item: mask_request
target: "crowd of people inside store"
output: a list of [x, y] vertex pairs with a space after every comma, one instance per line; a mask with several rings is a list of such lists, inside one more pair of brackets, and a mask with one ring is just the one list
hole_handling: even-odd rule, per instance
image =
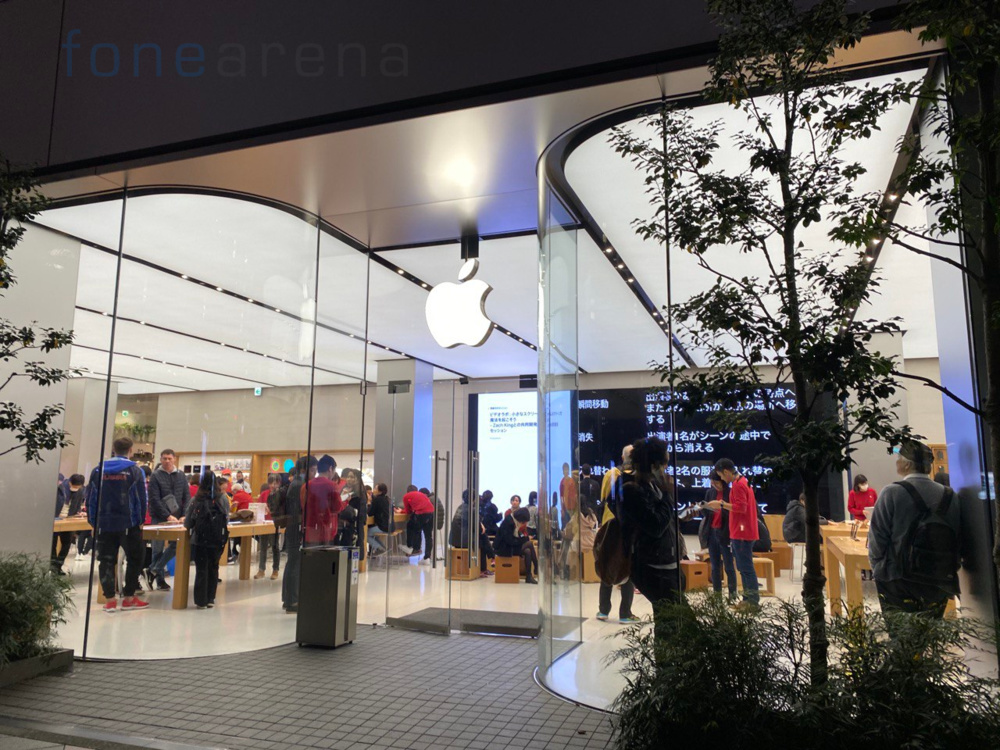
[[[201, 609], [215, 606], [220, 564], [252, 553], [251, 538], [258, 542], [257, 580], [265, 577], [270, 560], [272, 581], [282, 577], [282, 609], [297, 612], [302, 548], [333, 545], [361, 547], [361, 556], [376, 560], [393, 548], [427, 567], [434, 561], [445, 520], [445, 505], [428, 490], [411, 485], [397, 502], [384, 482], [369, 488], [359, 470], [339, 467], [331, 455], [301, 457], [287, 473], [272, 473], [255, 494], [243, 473], [205, 471], [199, 478], [181, 473], [174, 450], [163, 449], [154, 471], [131, 460], [132, 439], [115, 439], [111, 456], [86, 479], [81, 473], [59, 478], [51, 559], [52, 574], [63, 575], [66, 557], [75, 543], [79, 560], [95, 552], [105, 612], [148, 608], [140, 591], [166, 591], [178, 542], [143, 538], [143, 527], [183, 527], [190, 533], [191, 559], [195, 566], [194, 603]], [[547, 513], [539, 513], [538, 492], [530, 491], [526, 506], [516, 493], [502, 515], [490, 490], [483, 491], [473, 509], [468, 490], [452, 516], [446, 542], [453, 549], [477, 548], [481, 578], [492, 578], [497, 558], [520, 558], [525, 583], [538, 583], [540, 543], [545, 545], [556, 579], [569, 580], [587, 556], [606, 571], [617, 543], [630, 555], [629, 579], [615, 582], [601, 574], [598, 620], [609, 619], [614, 588], [620, 589], [619, 622], [636, 622], [631, 606], [637, 590], [654, 604], [679, 601], [686, 584], [682, 562], [691, 558], [679, 524], [694, 514], [699, 518], [698, 543], [709, 563], [711, 587], [721, 594], [725, 585], [734, 607], [758, 607], [761, 593], [753, 555], [772, 551], [771, 537], [752, 485], [728, 457], [716, 460], [704, 501], [678, 513], [665, 443], [649, 437], [624, 447], [620, 466], [614, 467], [598, 482], [587, 464], [574, 474], [567, 463]], [[929, 477], [934, 455], [926, 445], [910, 441], [897, 452], [897, 471], [903, 479], [877, 492], [862, 473], [855, 476], [846, 506], [856, 524], [870, 525], [869, 548], [872, 572], [882, 607], [943, 613], [946, 601], [958, 594], [956, 561], [961, 557], [959, 511], [945, 473]], [[784, 544], [805, 542], [804, 496], [790, 499], [781, 528]], [[274, 531], [230, 539], [230, 524], [258, 520]], [[90, 529], [75, 531], [59, 530], [59, 520], [87, 519]], [[948, 533], [920, 535], [921, 525], [932, 515]], [[911, 558], [918, 553], [931, 572], [914, 573]], [[119, 582], [119, 549], [124, 553], [124, 574]], [[610, 542], [615, 521], [620, 541]]]

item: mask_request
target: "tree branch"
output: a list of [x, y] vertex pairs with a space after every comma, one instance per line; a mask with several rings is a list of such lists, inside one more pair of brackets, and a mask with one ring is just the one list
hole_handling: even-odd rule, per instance
[[918, 248], [908, 243], [901, 240], [897, 237], [892, 238], [893, 243], [910, 251], [916, 254], [925, 256], [935, 260], [938, 260], [955, 268], [975, 281], [978, 285], [982, 286], [985, 282], [983, 278], [962, 264], [949, 258], [927, 251]]
[[948, 397], [956, 403], [981, 418], [986, 418], [985, 412], [970, 404], [955, 394], [945, 387], [926, 377], [909, 374], [894, 369], [893, 374], [902, 378], [917, 381], [940, 392], [944, 395]]

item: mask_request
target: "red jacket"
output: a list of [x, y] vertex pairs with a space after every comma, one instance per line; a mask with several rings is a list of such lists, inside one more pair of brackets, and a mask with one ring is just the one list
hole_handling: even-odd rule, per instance
[[435, 506], [423, 492], [416, 491], [406, 493], [403, 497], [403, 501], [405, 512], [414, 515], [429, 514], [435, 512]]
[[759, 537], [757, 506], [754, 493], [744, 476], [740, 476], [732, 484], [729, 495], [729, 501], [733, 507], [729, 513], [730, 540], [758, 541]]
[[239, 489], [233, 496], [233, 500], [236, 504], [238, 510], [242, 510], [249, 509], [249, 506], [253, 499], [251, 495]]
[[877, 493], [870, 487], [864, 492], [858, 492], [851, 490], [849, 494], [848, 505], [848, 510], [851, 516], [856, 520], [861, 521], [865, 521], [864, 509], [875, 506], [877, 498]]

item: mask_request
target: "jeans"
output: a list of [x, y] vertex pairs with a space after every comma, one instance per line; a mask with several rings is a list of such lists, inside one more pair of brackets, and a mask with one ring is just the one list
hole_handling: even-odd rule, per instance
[[259, 551], [259, 560], [258, 567], [259, 571], [265, 571], [269, 548], [273, 549], [273, 559], [272, 568], [276, 573], [280, 568], [280, 549], [279, 534], [277, 530], [272, 534], [262, 535], [258, 537], [260, 546]]
[[195, 565], [195, 577], [193, 595], [196, 606], [206, 606], [215, 602], [219, 575], [219, 560], [221, 553], [218, 547], [203, 545], [192, 545], [192, 554]]
[[[69, 531], [53, 533], [50, 558], [51, 566], [54, 570], [61, 570], [63, 564], [74, 541], [75, 532]], [[59, 543], [59, 549], [57, 553], [57, 540]]]
[[386, 549], [385, 545], [375, 536], [378, 534], [385, 534], [386, 532], [376, 525], [368, 526], [367, 539], [367, 543], [372, 552], [378, 552]]
[[709, 529], [709, 555], [711, 567], [711, 575], [714, 592], [721, 593], [722, 589], [722, 572], [724, 568], [726, 574], [730, 598], [736, 599], [737, 593], [737, 582], [733, 554], [728, 543], [723, 542], [721, 538], [721, 529]]
[[760, 601], [759, 585], [753, 562], [753, 555], [752, 550], [754, 542], [750, 540], [731, 540], [730, 544], [736, 569], [740, 572], [744, 591], [744, 600], [757, 605]]
[[98, 532], [96, 544], [99, 567], [99, 578], [104, 596], [109, 600], [116, 598], [116, 572], [119, 547], [124, 549], [126, 561], [125, 579], [122, 589], [123, 596], [132, 598], [139, 589], [139, 573], [142, 565], [145, 546], [142, 537], [142, 526], [136, 526], [123, 531]]
[[301, 563], [301, 530], [294, 522], [289, 524], [286, 530], [285, 539], [287, 550], [287, 557], [285, 569], [282, 581], [282, 603], [285, 610], [298, 604]]
[[170, 560], [174, 558], [176, 554], [176, 541], [167, 542], [159, 539], [152, 540], [152, 561], [149, 567], [149, 571], [158, 579], [162, 579], [166, 571], [166, 567]]
[[[635, 586], [630, 580], [620, 586], [621, 600], [619, 610], [619, 619], [623, 619], [633, 617], [631, 609], [634, 598]], [[613, 586], [601, 583], [599, 594], [599, 613], [606, 615], [610, 613], [612, 605], [611, 601]]]

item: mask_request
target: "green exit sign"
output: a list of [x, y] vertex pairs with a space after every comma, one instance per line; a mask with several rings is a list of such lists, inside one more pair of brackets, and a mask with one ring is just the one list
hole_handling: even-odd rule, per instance
[[262, 395], [262, 387], [258, 387], [260, 386], [254, 388], [254, 396], [258, 396], [258, 397]]

